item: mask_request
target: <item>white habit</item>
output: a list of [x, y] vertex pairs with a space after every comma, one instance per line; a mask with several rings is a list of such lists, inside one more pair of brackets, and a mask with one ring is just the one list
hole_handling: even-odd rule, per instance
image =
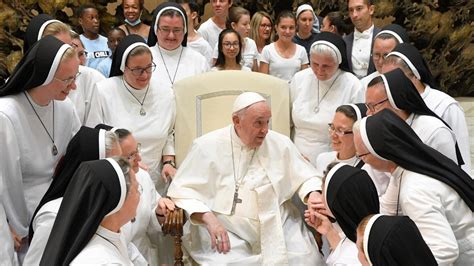
[[[191, 222], [184, 238], [183, 245], [194, 261], [200, 264], [232, 263], [276, 265], [280, 264], [307, 265], [322, 265], [322, 259], [317, 249], [317, 245], [312, 235], [304, 225], [300, 213], [291, 202], [292, 195], [297, 193], [302, 201], [312, 191], [321, 190], [321, 180], [316, 178], [316, 170], [305, 160], [287, 137], [270, 130], [261, 146], [256, 150], [247, 148], [235, 133], [233, 125], [209, 133], [195, 140], [190, 151], [180, 167], [169, 189], [168, 194], [178, 206], [184, 209], [190, 217], [195, 212], [213, 212], [225, 227], [229, 235], [231, 250], [226, 254], [220, 254], [211, 249], [210, 236], [204, 225]], [[235, 214], [231, 214], [236, 183], [241, 184], [237, 197], [243, 202], [236, 204]], [[235, 163], [235, 179], [234, 176], [233, 163]], [[233, 152], [235, 161], [231, 158]]]
[[[397, 212], [396, 206], [398, 205], [399, 209], [398, 215], [407, 215], [415, 222], [423, 238], [431, 250], [439, 265], [474, 265], [474, 217], [473, 213], [455, 190], [444, 183], [430, 177], [398, 167], [393, 173], [387, 192], [383, 197], [390, 197], [394, 202], [399, 198], [398, 204], [388, 207], [389, 211], [393, 213]], [[382, 205], [381, 207], [388, 208]]]
[[[87, 126], [93, 127], [98, 124], [102, 123], [119, 128], [124, 128], [130, 130], [138, 142], [141, 143], [141, 153], [143, 161], [149, 168], [149, 172], [151, 177], [158, 189], [163, 189], [165, 185], [160, 173], [161, 169], [161, 160], [163, 155], [174, 155], [174, 127], [176, 111], [176, 105], [173, 90], [160, 82], [150, 82], [150, 86], [143, 105], [146, 115], [142, 116], [140, 113], [141, 106], [137, 99], [142, 101], [145, 96], [146, 88], [141, 90], [136, 90], [127, 84], [128, 90], [125, 86], [122, 76], [116, 76], [97, 83], [92, 100], [90, 113], [86, 123]], [[159, 190], [160, 195], [164, 193]]]
[[364, 97], [361, 83], [354, 75], [348, 72], [337, 70], [333, 77], [325, 81], [319, 81], [319, 89], [317, 79], [311, 68], [307, 68], [295, 74], [290, 84], [290, 96], [292, 107], [291, 115], [293, 124], [292, 132], [293, 140], [295, 144], [303, 155], [308, 158], [313, 165], [315, 165], [317, 156], [321, 153], [330, 151], [330, 140], [328, 130], [328, 124], [332, 121], [335, 111], [340, 105], [364, 102]]
[[113, 232], [101, 226], [100, 225], [97, 231], [83, 250], [72, 260], [71, 265], [113, 265], [111, 264], [120, 265], [133, 265], [133, 264], [128, 255], [127, 246], [125, 243], [124, 237], [119, 233]]
[[187, 47], [180, 46], [176, 49], [171, 51], [160, 48], [158, 44], [149, 48], [152, 52], [153, 61], [156, 65], [156, 69], [152, 75], [151, 84], [158, 82], [171, 88], [174, 83], [182, 79], [203, 73], [208, 71], [210, 67], [209, 62], [203, 55]]
[[70, 140], [79, 129], [80, 123], [73, 106], [69, 98], [63, 101], [52, 101], [46, 106], [39, 106], [30, 98], [31, 102], [42, 121], [52, 136], [53, 122], [53, 102], [54, 102], [54, 138], [58, 153], [55, 157], [52, 153], [53, 144], [23, 92], [15, 95], [0, 97], [0, 146], [2, 150], [0, 154], [0, 179], [3, 179], [5, 188], [2, 194], [3, 205], [10, 224], [21, 238], [27, 236], [30, 221], [39, 202], [50, 185], [56, 164], [64, 154]]
[[461, 168], [467, 173], [472, 176], [471, 173], [471, 162], [470, 145], [468, 129], [464, 112], [461, 106], [455, 99], [443, 92], [432, 88], [428, 84], [421, 95], [427, 106], [447, 123], [451, 128], [454, 133], [462, 156], [465, 163]]
[[[14, 249], [14, 245], [13, 240], [8, 224], [7, 219], [3, 205], [0, 199], [0, 243], [2, 243], [0, 246], [0, 261], [8, 265], [18, 265], [15, 254]], [[0, 176], [0, 195], [3, 195], [5, 193], [3, 183], [2, 176]]]
[[92, 68], [80, 65], [79, 68], [79, 72], [81, 73], [77, 78], [75, 82], [76, 86], [76, 90], [71, 90], [68, 96], [70, 98], [74, 105], [81, 124], [85, 124], [90, 108], [91, 101], [94, 88], [95, 90], [95, 83], [104, 80], [105, 78], [100, 72]]
[[132, 242], [138, 249], [148, 262], [151, 265], [159, 265], [165, 262], [158, 262], [158, 249], [161, 247], [156, 243], [158, 232], [161, 232], [161, 226], [159, 223], [155, 214], [155, 210], [158, 204], [158, 200], [162, 197], [157, 192], [149, 174], [140, 168], [136, 175], [137, 180], [143, 189], [143, 191], [140, 196], [140, 201], [138, 205], [134, 223], [129, 222], [121, 228], [127, 242]]

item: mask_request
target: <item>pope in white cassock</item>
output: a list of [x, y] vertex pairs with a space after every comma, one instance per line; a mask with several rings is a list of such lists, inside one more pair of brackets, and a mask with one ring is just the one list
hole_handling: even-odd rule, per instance
[[317, 173], [310, 163], [303, 158], [289, 138], [267, 128], [271, 117], [271, 110], [263, 97], [254, 92], [246, 92], [238, 96], [233, 106], [232, 125], [211, 132], [195, 140], [190, 151], [180, 167], [167, 193], [177, 205], [185, 210], [191, 219], [185, 226], [183, 246], [197, 264], [264, 264], [275, 265], [279, 264], [318, 265], [323, 263], [313, 236], [304, 225], [299, 212], [289, 199], [297, 192], [303, 202], [321, 202], [321, 180], [316, 177]]

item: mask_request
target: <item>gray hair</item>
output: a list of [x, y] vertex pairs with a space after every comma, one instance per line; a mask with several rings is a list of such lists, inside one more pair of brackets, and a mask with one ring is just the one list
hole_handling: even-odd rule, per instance
[[324, 44], [320, 43], [321, 44], [316, 44], [311, 47], [310, 53], [311, 55], [315, 54], [319, 54], [331, 56], [331, 57], [335, 63], [339, 65], [338, 62], [338, 60], [336, 52], [330, 47]]
[[415, 76], [415, 75], [411, 69], [405, 61], [401, 58], [395, 55], [390, 55], [385, 58], [384, 64], [394, 64], [398, 66], [404, 73], [408, 78], [416, 77]]
[[123, 173], [125, 179], [126, 187], [126, 191], [128, 194], [129, 188], [131, 183], [130, 176], [131, 167], [129, 161], [124, 158], [120, 156], [115, 156], [110, 158], [114, 160], [117, 162], [121, 169]]
[[105, 134], [105, 150], [106, 154], [109, 154], [112, 150], [120, 145], [119, 142], [118, 136], [113, 132], [109, 131], [106, 131]]

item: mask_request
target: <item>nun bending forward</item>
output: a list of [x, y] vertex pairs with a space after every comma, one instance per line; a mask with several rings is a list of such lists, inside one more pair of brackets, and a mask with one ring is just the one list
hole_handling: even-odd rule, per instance
[[20, 253], [26, 252], [27, 247], [26, 243], [29, 224], [33, 213], [39, 202], [51, 183], [54, 169], [57, 163], [64, 153], [70, 140], [79, 128], [80, 124], [73, 105], [67, 97], [70, 91], [76, 89], [75, 80], [78, 73], [79, 60], [75, 51], [70, 45], [66, 44], [52, 36], [47, 36], [34, 44], [22, 58], [7, 83], [0, 88], [0, 146], [3, 150], [0, 154], [0, 176], [4, 181], [5, 189], [1, 196], [8, 221], [13, 233], [17, 235], [15, 244], [17, 251], [21, 248]]

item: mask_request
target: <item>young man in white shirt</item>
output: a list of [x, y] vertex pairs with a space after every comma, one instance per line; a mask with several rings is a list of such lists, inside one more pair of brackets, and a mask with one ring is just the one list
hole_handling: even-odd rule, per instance
[[218, 37], [221, 31], [226, 28], [226, 21], [228, 14], [228, 12], [233, 3], [233, 0], [212, 0], [210, 1], [214, 15], [205, 22], [199, 26], [198, 31], [203, 37], [210, 45], [211, 47], [215, 47], [218, 41]]
[[[351, 20], [355, 27], [354, 32], [344, 37], [346, 44], [347, 53], [349, 61], [350, 68], [359, 79], [362, 78], [375, 71], [375, 68], [371, 56], [372, 51], [373, 39], [380, 29], [375, 27], [372, 20], [372, 17], [374, 13], [375, 7], [372, 0], [348, 0], [348, 9]], [[370, 46], [370, 50], [366, 49]]]

